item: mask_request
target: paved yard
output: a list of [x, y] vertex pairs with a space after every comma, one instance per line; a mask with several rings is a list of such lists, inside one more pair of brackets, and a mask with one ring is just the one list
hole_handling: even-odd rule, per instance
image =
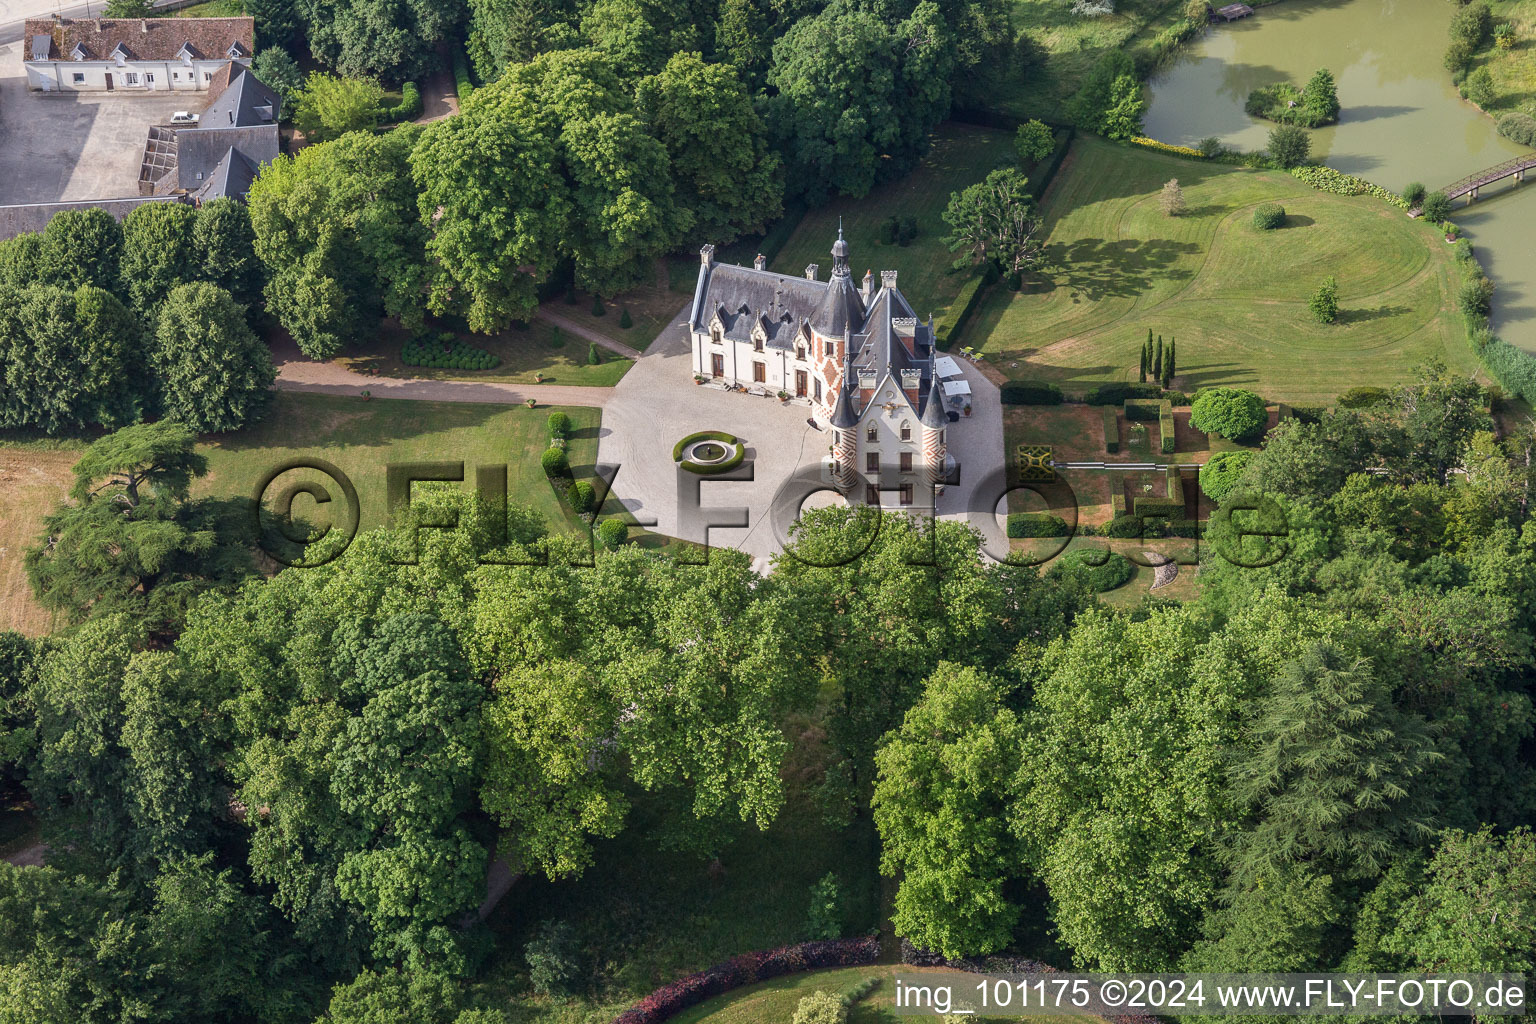
[[[672, 448], [681, 437], [700, 430], [725, 430], [743, 439], [755, 474], [751, 481], [702, 477], [701, 506], [745, 509], [748, 526], [710, 529], [710, 545], [738, 547], [763, 563], [783, 547], [783, 531], [772, 515], [773, 498], [783, 482], [798, 472], [816, 476], [831, 439], [824, 422], [807, 423], [811, 409], [805, 404], [724, 391], [693, 384], [687, 338], [679, 325], [687, 311], [682, 310], [615, 388], [605, 406], [598, 461], [620, 467], [613, 490], [642, 525], [661, 533], [702, 542], [703, 535], [679, 526], [678, 472], [672, 459]], [[973, 494], [1002, 488], [1003, 428], [997, 388], [962, 361], [973, 390], [973, 415], [949, 426], [950, 451], [962, 462], [961, 486], [948, 488], [938, 503], [941, 519], [967, 519], [988, 538], [989, 548], [1002, 555], [1007, 549], [995, 514], [967, 512]], [[829, 496], [821, 495], [807, 504], [825, 503]]]
[[159, 93], [136, 95], [120, 90], [113, 93], [50, 95], [28, 92], [22, 61], [23, 45], [20, 40], [0, 45], [0, 205], [130, 197], [138, 195], [137, 178], [148, 126], [165, 123], [178, 110], [200, 111], [206, 103], [206, 93], [186, 94]]

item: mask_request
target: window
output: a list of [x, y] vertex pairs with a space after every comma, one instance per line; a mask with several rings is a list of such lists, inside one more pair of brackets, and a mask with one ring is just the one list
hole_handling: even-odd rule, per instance
[[900, 492], [900, 504], [904, 506], [909, 506], [913, 504], [914, 492], [914, 486], [910, 483], [901, 485]]
[[866, 434], [867, 440], [873, 442], [878, 440], [878, 426], [874, 423], [869, 423]]
[[72, 74], [72, 81], [76, 84], [83, 84], [85, 81], [85, 74], [76, 72]]
[[754, 336], [754, 351], [761, 352], [764, 350], [764, 343], [761, 336]]
[[911, 452], [901, 452], [899, 458], [899, 465], [901, 473], [911, 473], [913, 470], [913, 456]]
[[205, 70], [203, 77], [205, 82], [211, 82], [213, 76], [212, 72], [206, 72]]
[[766, 368], [765, 363], [758, 361], [753, 361], [753, 382], [762, 383], [766, 381]]
[[879, 472], [880, 466], [880, 456], [878, 452], [868, 452], [866, 455], [866, 472], [875, 473]]
[[172, 74], [173, 80], [180, 80], [180, 72], [173, 72]]
[[867, 505], [878, 506], [880, 502], [880, 494], [878, 485], [866, 485], [866, 492], [865, 499]]
[[940, 446], [943, 446], [945, 442], [945, 431], [941, 430], [939, 434], [939, 442]]
[[147, 84], [153, 84], [155, 80], [153, 73], [145, 73], [145, 80]]
[[711, 339], [714, 344], [722, 344], [722, 332], [720, 327], [718, 325], [711, 327]]
[[900, 429], [901, 440], [906, 441], [911, 441], [911, 428], [909, 423], [903, 422]]
[[797, 345], [796, 352], [796, 359], [802, 361], [806, 360], [806, 350], [803, 344]]
[[822, 383], [820, 378], [813, 378], [814, 399], [819, 402], [822, 398]]
[[137, 73], [126, 73], [126, 82], [130, 85], [135, 85], [139, 84], [139, 77]]

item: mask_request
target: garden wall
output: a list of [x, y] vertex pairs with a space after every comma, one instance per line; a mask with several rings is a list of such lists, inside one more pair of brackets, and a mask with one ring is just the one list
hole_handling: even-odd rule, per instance
[[818, 969], [860, 966], [876, 963], [881, 947], [875, 936], [810, 942], [740, 955], [661, 987], [616, 1017], [611, 1024], [657, 1024], [699, 1003], [737, 988], [789, 974]]

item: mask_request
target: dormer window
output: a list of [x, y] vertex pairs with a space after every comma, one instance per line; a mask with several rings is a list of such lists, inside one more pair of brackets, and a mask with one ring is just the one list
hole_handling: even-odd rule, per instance
[[866, 435], [867, 441], [872, 442], [878, 441], [878, 425], [872, 422], [867, 427]]
[[82, 44], [77, 43], [73, 48], [70, 55], [72, 60], [79, 61], [87, 60], [89, 57], [88, 53]]
[[804, 361], [806, 358], [806, 350], [803, 344], [799, 344], [796, 349], [796, 356], [797, 360]]
[[764, 336], [759, 333], [755, 333], [753, 336], [754, 351], [761, 352], [764, 350]]
[[226, 56], [232, 59], [240, 58], [246, 55], [243, 47], [238, 41], [230, 45], [226, 52]]
[[723, 336], [720, 324], [717, 322], [710, 326], [710, 332], [712, 343], [718, 345], [723, 343]]
[[177, 55], [178, 59], [186, 63], [190, 63], [197, 57], [189, 43], [184, 43]]
[[900, 436], [902, 441], [911, 441], [911, 427], [909, 423], [903, 422], [900, 427]]

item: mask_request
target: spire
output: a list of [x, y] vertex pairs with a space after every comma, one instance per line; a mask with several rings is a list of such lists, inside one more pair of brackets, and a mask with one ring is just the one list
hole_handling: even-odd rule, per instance
[[831, 421], [832, 426], [841, 429], [851, 429], [857, 425], [857, 414], [855, 408], [854, 374], [851, 351], [851, 332], [845, 323], [843, 334], [843, 342], [842, 379], [838, 398]]
[[935, 370], [931, 375], [928, 397], [922, 414], [920, 418], [922, 423], [926, 427], [938, 429], [943, 427], [947, 421], [947, 417], [943, 409], [942, 400], [943, 394], [938, 373]]
[[831, 251], [834, 258], [833, 275], [847, 277], [850, 273], [847, 257], [848, 253], [848, 244], [844, 239], [840, 216], [839, 223], [838, 238], [834, 243]]

